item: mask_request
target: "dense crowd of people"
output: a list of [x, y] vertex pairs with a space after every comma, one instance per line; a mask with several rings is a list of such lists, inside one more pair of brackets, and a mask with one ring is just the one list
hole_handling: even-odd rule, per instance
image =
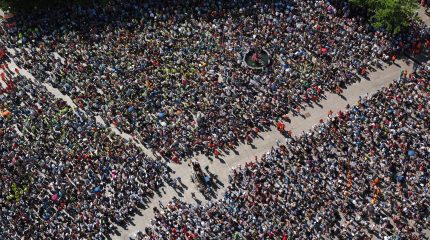
[[402, 73], [402, 77], [390, 86], [377, 92], [374, 96], [361, 98], [355, 106], [348, 107], [345, 112], [329, 113], [327, 121], [315, 126], [313, 130], [299, 137], [288, 138], [286, 145], [275, 146], [259, 160], [251, 161], [244, 166], [233, 170], [231, 184], [221, 200], [201, 206], [185, 203], [176, 198], [163, 208], [154, 208], [156, 216], [152, 221], [152, 225], [137, 234], [137, 239], [372, 239], [373, 235], [381, 239], [391, 236], [401, 237], [395, 239], [426, 239], [430, 225], [429, 177], [430, 141], [430, 65], [427, 65], [416, 74]]
[[[395, 39], [367, 24], [359, 17], [350, 17], [349, 5], [341, 1], [288, 0], [272, 1], [213, 1], [181, 0], [172, 5], [162, 1], [112, 0], [103, 5], [91, 7], [71, 6], [49, 12], [36, 10], [31, 14], [17, 16], [17, 26], [8, 30], [0, 28], [0, 216], [0, 239], [102, 239], [113, 233], [117, 225], [128, 225], [131, 216], [144, 206], [165, 182], [174, 184], [181, 181], [170, 177], [170, 170], [165, 159], [177, 162], [196, 153], [220, 155], [220, 151], [235, 148], [239, 142], [251, 142], [254, 135], [288, 113], [299, 114], [303, 107], [317, 103], [327, 91], [335, 92], [359, 80], [383, 61], [394, 61], [397, 54], [409, 50], [416, 54], [429, 45], [427, 29], [415, 24], [406, 36]], [[406, 236], [420, 236], [422, 229], [428, 229], [428, 174], [429, 142], [428, 69], [421, 69], [419, 74], [404, 76], [394, 85], [370, 98], [365, 98], [345, 113], [340, 113], [301, 138], [289, 138], [288, 145], [274, 148], [265, 157], [233, 172], [232, 184], [221, 201], [205, 206], [191, 206], [176, 199], [164, 209], [157, 209], [153, 226], [139, 233], [138, 238], [148, 239], [223, 238], [249, 238], [307, 236], [360, 236], [382, 229], [391, 233], [396, 231]], [[139, 140], [160, 156], [152, 160], [137, 147], [114, 134], [95, 119], [96, 115]], [[243, 59], [247, 50], [263, 49], [271, 55], [271, 65], [261, 70], [246, 68]], [[72, 99], [76, 108], [51, 94], [42, 83], [48, 83]], [[28, 70], [36, 79], [29, 79], [11, 64], [12, 60], [20, 67]], [[361, 226], [370, 222], [368, 230]], [[416, 221], [413, 227], [406, 220]]]
[[[268, 127], [274, 119], [283, 117], [286, 112], [300, 113], [301, 107], [320, 101], [326, 91], [335, 91], [359, 80], [358, 74], [365, 75], [383, 61], [392, 61], [392, 52], [398, 52], [414, 44], [414, 40], [426, 36], [427, 32], [418, 28], [404, 41], [393, 42], [384, 32], [373, 29], [360, 18], [347, 18], [349, 11], [348, 5], [339, 1], [304, 1], [179, 1], [173, 5], [160, 1], [149, 2], [133, 1], [111, 1], [106, 5], [93, 8], [71, 7], [48, 14], [36, 12], [30, 16], [20, 16], [16, 33], [9, 38], [11, 47], [18, 45], [23, 50], [15, 55], [20, 66], [24, 66], [37, 78], [49, 83], [71, 97], [86, 112], [101, 116], [124, 132], [131, 134], [157, 153], [168, 159], [178, 159], [198, 153], [212, 154], [216, 151], [233, 149], [239, 142], [248, 141], [254, 136], [255, 130]], [[245, 51], [255, 48], [264, 49], [271, 54], [271, 66], [261, 72], [246, 68], [242, 62]]]
[[19, 74], [19, 69], [14, 69], [10, 64], [2, 63], [0, 73], [1, 81], [0, 112], [0, 239], [102, 239], [112, 233], [118, 225], [125, 225], [138, 208], [144, 207], [162, 184], [163, 178], [169, 179], [167, 164], [149, 158], [138, 148], [112, 133], [78, 109], [71, 109], [62, 99], [57, 99], [36, 81], [31, 80]]

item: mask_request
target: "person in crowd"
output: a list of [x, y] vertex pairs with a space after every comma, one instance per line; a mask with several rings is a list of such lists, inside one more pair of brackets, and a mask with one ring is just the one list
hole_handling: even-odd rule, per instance
[[293, 137], [289, 144], [273, 148], [258, 160], [247, 163], [242, 167], [234, 169], [231, 174], [232, 181], [222, 199], [200, 206], [185, 203], [174, 198], [162, 211], [158, 211], [150, 226], [139, 232], [136, 239], [313, 239], [385, 239], [396, 236], [396, 239], [427, 239], [430, 226], [429, 178], [430, 140], [430, 65], [426, 64], [417, 71], [401, 78], [372, 96], [361, 98], [356, 105], [335, 114], [330, 114], [327, 120], [301, 136]]
[[[389, 62], [395, 53], [405, 51], [420, 39], [426, 39], [428, 31], [418, 26], [412, 26], [408, 37], [392, 39], [382, 31], [375, 30], [360, 17], [348, 17], [349, 6], [342, 1], [286, 0], [271, 2], [242, 1], [178, 1], [174, 4], [168, 4], [164, 1], [110, 1], [106, 4], [89, 8], [73, 6], [55, 11], [49, 18], [36, 11], [31, 15], [20, 16], [17, 33], [6, 39], [10, 47], [20, 46], [15, 56], [18, 65], [25, 67], [38, 79], [50, 84], [71, 97], [78, 107], [89, 113], [101, 116], [121, 130], [134, 136], [161, 157], [174, 161], [200, 153], [217, 155], [253, 138], [257, 131], [267, 129], [286, 113], [300, 114], [301, 109], [323, 98], [326, 92], [336, 92], [357, 81], [385, 61]], [[264, 71], [250, 69], [244, 66], [243, 59], [247, 49], [265, 49], [271, 56], [271, 66]]]
[[81, 110], [69, 107], [63, 100], [54, 98], [40, 83], [27, 79], [6, 63], [1, 65], [0, 120], [0, 239], [103, 239], [112, 234], [117, 225], [126, 225], [137, 209], [146, 206], [154, 194], [163, 184], [163, 174], [169, 170], [165, 162], [152, 159], [145, 155], [142, 150], [120, 138], [92, 119], [87, 117]]
[[[198, 153], [220, 156], [241, 143], [250, 143], [257, 134], [291, 115], [301, 115], [302, 108], [315, 105], [328, 91], [341, 94], [343, 89], [385, 62], [393, 62], [403, 53], [418, 54], [429, 45], [428, 29], [417, 23], [405, 34], [394, 38], [366, 23], [362, 17], [353, 15], [345, 1], [303, 0], [255, 1], [213, 1], [179, 0], [173, 4], [162, 1], [112, 0], [103, 5], [86, 7], [71, 5], [53, 11], [39, 10], [17, 16], [17, 25], [12, 29], [0, 29], [0, 49], [7, 50], [0, 61], [0, 239], [103, 239], [112, 234], [117, 225], [127, 226], [137, 208], [145, 207], [154, 193], [166, 182], [179, 186], [181, 180], [170, 179], [168, 161], [178, 163]], [[419, 67], [411, 74], [404, 73], [400, 81], [370, 98], [363, 98], [345, 113], [331, 114], [330, 121], [300, 138], [293, 138], [280, 122], [280, 130], [286, 133], [289, 145], [275, 148], [261, 160], [235, 170], [229, 180], [232, 184], [221, 202], [195, 207], [176, 200], [158, 212], [152, 226], [139, 234], [139, 238], [277, 238], [333, 236], [380, 234], [385, 231], [414, 237], [428, 227], [428, 172], [428, 100], [428, 69]], [[263, 49], [270, 54], [271, 65], [263, 70], [247, 68], [243, 56], [252, 49]], [[117, 136], [95, 119], [98, 115], [155, 152], [156, 159], [149, 158], [141, 149]], [[77, 107], [70, 106], [47, 91], [45, 84], [49, 84], [71, 98]], [[20, 69], [11, 66], [12, 61], [33, 75], [34, 79], [23, 77]]]

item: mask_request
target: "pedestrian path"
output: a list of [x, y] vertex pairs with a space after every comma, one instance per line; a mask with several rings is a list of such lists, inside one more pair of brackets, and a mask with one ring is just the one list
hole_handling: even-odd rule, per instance
[[[120, 235], [113, 237], [116, 239], [126, 239], [137, 231], [142, 229], [150, 223], [150, 220], [153, 216], [152, 207], [161, 204], [165, 205], [173, 197], [178, 197], [187, 202], [192, 203], [204, 203], [222, 197], [225, 190], [229, 184], [229, 174], [233, 168], [236, 168], [248, 162], [260, 157], [271, 149], [273, 145], [286, 142], [284, 138], [273, 126], [270, 131], [261, 133], [257, 139], [251, 144], [242, 144], [234, 151], [225, 155], [215, 158], [204, 156], [198, 156], [195, 158], [206, 172], [210, 173], [212, 178], [215, 179], [216, 187], [214, 193], [209, 196], [204, 196], [199, 193], [191, 179], [192, 174], [189, 164], [185, 161], [181, 164], [177, 164], [171, 163], [171, 168], [174, 170], [173, 177], [178, 177], [184, 186], [185, 190], [180, 190], [167, 186], [161, 190], [162, 193], [152, 199], [150, 204], [147, 209], [143, 209], [141, 213], [133, 219], [133, 225], [125, 229], [120, 229]], [[328, 94], [319, 102], [313, 106], [309, 106], [303, 109], [300, 116], [290, 116], [292, 120], [286, 123], [286, 128], [294, 135], [300, 135], [313, 128], [316, 124], [325, 119], [329, 111], [336, 112], [340, 110], [344, 110], [347, 104], [355, 104], [359, 97], [367, 94], [371, 94], [388, 85], [399, 76], [401, 70], [406, 69], [409, 73], [412, 69], [412, 65], [405, 61], [400, 61], [394, 65], [386, 66], [379, 71], [370, 74], [369, 80], [364, 79], [360, 82], [350, 86], [343, 92], [341, 96], [334, 94]], [[73, 110], [84, 112], [72, 101], [81, 97], [75, 92], [80, 92], [80, 88], [76, 87], [76, 91], [68, 90], [63, 81], [51, 81], [48, 75], [41, 74], [41, 79], [35, 79], [29, 72], [24, 69], [20, 73], [33, 80], [36, 87], [45, 88], [56, 97], [64, 100]], [[85, 109], [85, 114], [99, 123], [104, 125], [111, 129], [113, 133], [135, 144], [143, 149], [148, 155], [152, 156], [151, 151], [147, 149], [131, 135], [123, 133], [113, 125], [110, 125], [111, 121], [104, 121], [112, 116], [109, 111], [101, 111], [97, 108], [91, 108], [90, 104], [99, 105], [94, 102], [90, 102]], [[61, 52], [69, 59], [65, 59], [56, 52], [53, 56], [67, 66], [72, 59], [68, 51], [57, 50]], [[47, 62], [45, 58], [41, 57], [28, 61], [20, 61], [24, 64], [35, 64], [35, 62]], [[142, 125], [136, 124], [134, 130], [140, 128], [140, 132], [132, 133], [138, 135], [148, 129]], [[81, 81], [79, 85], [82, 89], [86, 89], [80, 84], [86, 84], [91, 83], [87, 77], [82, 77], [86, 81]], [[35, 53], [26, 48], [17, 48], [18, 52]], [[97, 78], [93, 71], [89, 71], [79, 76], [93, 76]], [[181, 133], [188, 130], [180, 131], [174, 133], [173, 138], [180, 138]], [[334, 85], [335, 80], [331, 83], [334, 78], [327, 77], [327, 83]], [[352, 58], [347, 54], [343, 59], [348, 63]], [[104, 92], [98, 88], [95, 88], [100, 95], [104, 95]], [[349, 46], [356, 44], [361, 47], [360, 42], [349, 43]], [[159, 135], [154, 134], [160, 138], [168, 134], [163, 133]], [[77, 65], [82, 61], [79, 59], [74, 59]], [[9, 67], [14, 68], [20, 68], [11, 63]], [[242, 32], [239, 27], [238, 33], [241, 38]], [[121, 161], [117, 166], [122, 166], [125, 161]], [[222, 74], [219, 78], [219, 82], [223, 82]], [[84, 98], [94, 98], [92, 94]], [[278, 97], [285, 97], [285, 94], [279, 94]], [[162, 41], [157, 41], [157, 44], [163, 45]], [[212, 70], [211, 75], [216, 72], [220, 70]], [[100, 113], [95, 114], [91, 109], [96, 109], [95, 111]], [[301, 32], [298, 32], [297, 36], [302, 37]], [[247, 109], [238, 105], [238, 109]], [[87, 92], [95, 92], [93, 88]], [[135, 111], [133, 106], [129, 112]], [[102, 88], [107, 94], [107, 88]], [[74, 78], [73, 74], [67, 75]], [[99, 54], [104, 55], [103, 50]], [[52, 85], [45, 83], [50, 81]], [[125, 89], [131, 89], [126, 85]], [[181, 124], [186, 127], [189, 124]], [[57, 85], [58, 89], [52, 87]], [[228, 109], [229, 104], [224, 108]], [[19, 124], [13, 127], [18, 128]], [[39, 68], [39, 70], [49, 68]], [[137, 103], [142, 99], [137, 99]], [[122, 201], [120, 206], [124, 206]], [[158, 61], [155, 65], [159, 66]], [[222, 40], [222, 46], [225, 46]], [[78, 79], [72, 79], [73, 82]], [[286, 58], [284, 62], [288, 62]], [[18, 133], [21, 129], [17, 129]]]
[[[62, 94], [58, 89], [54, 88], [51, 84], [47, 83], [41, 83], [47, 90], [57, 98], [64, 100], [72, 109], [76, 109], [77, 107], [73, 101], [70, 96]], [[130, 135], [122, 132], [117, 129], [114, 125], [110, 125], [109, 127], [113, 133], [114, 133], [125, 139], [125, 140], [133, 142], [137, 146], [141, 148], [147, 155], [153, 157], [152, 152], [145, 148], [141, 143], [137, 141]], [[8, 64], [10, 69], [12, 70], [16, 68], [20, 69], [20, 73], [35, 83], [37, 81], [33, 75], [29, 73], [26, 69], [21, 68], [13, 61]], [[95, 117], [96, 121], [105, 126], [106, 124], [102, 117], [97, 115]], [[62, 62], [64, 62], [64, 58], [57, 53], [56, 52], [55, 57], [61, 59]], [[15, 50], [11, 49], [7, 49], [9, 53], [13, 55], [15, 54]], [[85, 111], [84, 114], [89, 115]]]
[[[243, 144], [238, 147], [235, 152], [217, 159], [201, 156], [196, 157], [203, 168], [208, 167], [208, 170], [216, 176], [219, 188], [216, 191], [217, 195], [212, 198], [206, 198], [198, 192], [195, 185], [191, 180], [192, 170], [185, 161], [183, 164], [171, 164], [171, 168], [175, 171], [174, 177], [180, 177], [187, 190], [183, 192], [178, 192], [169, 185], [162, 189], [162, 195], [154, 197], [147, 209], [142, 210], [141, 215], [135, 216], [134, 221], [135, 225], [124, 229], [120, 227], [120, 236], [113, 236], [113, 239], [126, 239], [135, 235], [136, 232], [143, 229], [150, 224], [150, 220], [154, 217], [152, 208], [158, 206], [160, 202], [164, 205], [174, 197], [180, 198], [184, 201], [191, 203], [204, 203], [219, 197], [228, 185], [228, 176], [231, 170], [266, 153], [277, 143], [283, 143], [285, 140], [283, 135], [273, 127], [270, 131], [261, 133], [259, 138], [255, 139], [252, 145], [247, 145]], [[370, 73], [369, 80], [364, 79], [360, 82], [354, 84], [350, 86], [344, 91], [342, 96], [330, 93], [319, 104], [312, 107], [308, 107], [302, 111], [303, 116], [290, 116], [291, 122], [285, 124], [288, 131], [290, 129], [293, 135], [298, 135], [311, 129], [315, 125], [319, 123], [320, 119], [325, 119], [329, 110], [336, 112], [344, 109], [347, 104], [354, 105], [360, 96], [373, 93], [384, 87], [388, 86], [393, 80], [399, 77], [401, 70], [412, 71], [412, 62], [408, 62], [403, 60], [376, 72]], [[69, 96], [63, 94], [57, 89], [48, 84], [43, 84], [44, 87], [56, 97], [64, 100], [73, 108], [77, 108]], [[120, 132], [114, 125], [109, 126], [113, 132], [127, 140], [133, 142], [144, 150], [148, 155], [153, 156], [152, 152], [138, 142], [130, 135]], [[25, 69], [21, 69], [20, 73], [34, 81], [34, 77]], [[106, 125], [105, 121], [99, 116], [95, 116], [96, 120], [102, 124]], [[11, 68], [19, 67], [12, 62], [10, 66]], [[195, 193], [195, 199], [191, 196]]]
[[[171, 167], [175, 172], [174, 176], [182, 178], [182, 183], [188, 188], [183, 192], [178, 192], [168, 186], [163, 189], [161, 196], [155, 196], [149, 206], [134, 218], [135, 226], [130, 226], [126, 229], [120, 229], [121, 236], [113, 236], [113, 239], [127, 239], [138, 231], [149, 225], [150, 221], [153, 216], [152, 208], [159, 205], [159, 202], [165, 204], [175, 196], [187, 202], [194, 203], [198, 201], [203, 203], [223, 195], [222, 194], [228, 185], [228, 175], [233, 167], [235, 168], [262, 155], [270, 150], [272, 146], [278, 142], [283, 143], [286, 139], [273, 127], [270, 131], [261, 133], [259, 138], [255, 139], [252, 145], [240, 145], [236, 152], [218, 159], [209, 158], [205, 156], [197, 156], [197, 158], [203, 168], [208, 167], [209, 172], [213, 173], [217, 179], [219, 187], [216, 191], [216, 197], [209, 199], [205, 199], [197, 190], [191, 179], [192, 172], [187, 163], [179, 164], [171, 164]], [[354, 105], [360, 96], [373, 93], [384, 87], [388, 86], [393, 80], [399, 77], [401, 70], [412, 71], [412, 63], [405, 61], [398, 61], [396, 65], [384, 66], [384, 69], [374, 72], [369, 75], [370, 80], [362, 79], [363, 80], [350, 86], [343, 93], [343, 97], [335, 94], [328, 94], [325, 99], [320, 102], [319, 106], [309, 107], [302, 111], [305, 118], [298, 116], [294, 117], [290, 116], [291, 122], [286, 124], [287, 130], [291, 130], [293, 135], [298, 135], [311, 129], [315, 125], [319, 123], [320, 119], [325, 119], [329, 110], [336, 112], [344, 109], [347, 104]], [[121, 132], [114, 126], [109, 126], [114, 133], [128, 140], [133, 142], [144, 150], [148, 155], [152, 156], [152, 153], [130, 135]], [[51, 94], [66, 101], [71, 107], [77, 108], [69, 96], [61, 94], [60, 91], [47, 84], [43, 84]], [[101, 116], [95, 116], [97, 121], [105, 125], [107, 125]], [[33, 80], [33, 76], [23, 69], [22, 74]], [[430, 18], [424, 15], [423, 18], [426, 23], [430, 22]], [[59, 54], [55, 55], [63, 61], [63, 58]], [[196, 199], [192, 198], [192, 193], [195, 193]], [[419, 14], [423, 16], [423, 9]], [[11, 66], [15, 66], [13, 62]]]
[[[353, 105], [358, 101], [360, 96], [370, 95], [387, 86], [400, 76], [401, 69], [411, 72], [413, 68], [413, 63], [403, 60], [391, 66], [384, 66], [384, 69], [369, 74], [369, 80], [365, 79], [348, 87], [343, 93], [343, 97], [336, 94], [328, 94], [326, 99], [321, 101], [319, 106], [309, 107], [301, 112], [307, 117], [305, 118], [299, 116], [291, 117], [291, 122], [286, 124], [287, 130], [291, 130], [293, 135], [298, 135], [311, 129], [315, 125], [319, 123], [320, 119], [325, 120], [329, 111], [337, 112], [345, 109], [347, 104]], [[228, 175], [232, 169], [258, 158], [270, 150], [277, 142], [284, 143], [286, 138], [274, 127], [269, 131], [260, 134], [260, 138], [255, 139], [252, 145], [240, 145], [236, 153], [221, 157], [221, 160], [200, 156], [196, 157], [204, 169], [207, 165], [210, 172], [216, 174], [220, 187], [217, 191], [217, 197], [220, 197], [228, 185]], [[142, 211], [142, 215], [136, 216], [134, 220], [135, 225], [121, 231], [121, 236], [114, 236], [113, 239], [127, 239], [138, 231], [149, 225], [151, 220], [154, 216], [152, 208], [159, 206], [159, 201], [165, 205], [175, 196], [189, 203], [196, 203], [191, 194], [195, 192], [197, 200], [203, 203], [212, 199], [205, 199], [197, 190], [194, 183], [190, 182], [192, 173], [189, 166], [185, 163], [180, 165], [175, 164], [170, 166], [176, 173], [173, 175], [181, 177], [182, 181], [188, 188], [184, 193], [178, 193], [169, 187], [164, 188], [165, 194], [161, 197], [154, 198], [148, 209]]]

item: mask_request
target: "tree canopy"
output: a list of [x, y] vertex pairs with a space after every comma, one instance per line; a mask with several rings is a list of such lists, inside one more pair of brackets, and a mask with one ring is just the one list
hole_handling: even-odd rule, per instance
[[350, 2], [353, 6], [366, 8], [369, 12], [371, 17], [370, 18], [373, 26], [379, 28], [383, 28], [392, 34], [396, 34], [406, 29], [410, 26], [411, 22], [416, 19], [416, 14], [419, 8], [418, 0], [350, 0]]

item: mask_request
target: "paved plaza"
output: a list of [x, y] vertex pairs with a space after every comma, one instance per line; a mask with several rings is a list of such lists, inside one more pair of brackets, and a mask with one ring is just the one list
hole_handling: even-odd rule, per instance
[[[185, 192], [178, 192], [169, 186], [162, 188], [162, 192], [154, 197], [148, 208], [142, 210], [140, 215], [136, 215], [133, 220], [134, 224], [125, 229], [120, 226], [120, 234], [112, 237], [114, 239], [127, 239], [134, 236], [136, 232], [149, 225], [154, 215], [153, 211], [153, 207], [158, 207], [160, 203], [167, 204], [173, 197], [177, 197], [186, 202], [193, 203], [205, 203], [221, 196], [228, 184], [228, 176], [231, 170], [243, 164], [247, 161], [260, 157], [271, 149], [276, 143], [285, 143], [285, 138], [274, 126], [270, 131], [260, 133], [259, 137], [250, 145], [241, 144], [236, 150], [236, 152], [216, 158], [200, 155], [194, 158], [200, 162], [202, 168], [208, 167], [208, 170], [216, 177], [218, 185], [217, 194], [215, 198], [206, 198], [200, 193], [191, 179], [192, 171], [187, 161], [180, 164], [171, 163], [170, 166], [175, 172], [173, 177], [180, 177], [182, 182], [185, 186]], [[286, 129], [294, 135], [299, 135], [311, 129], [315, 125], [319, 123], [321, 119], [325, 120], [329, 111], [337, 112], [346, 108], [347, 104], [352, 105], [356, 103], [360, 96], [370, 95], [387, 86], [400, 76], [400, 71], [405, 70], [411, 72], [413, 68], [413, 61], [410, 59], [402, 59], [391, 65], [384, 65], [383, 69], [370, 73], [367, 79], [362, 78], [361, 81], [350, 86], [340, 95], [328, 93], [325, 99], [317, 105], [307, 108], [301, 112], [303, 116], [290, 116], [291, 121], [286, 123]], [[50, 85], [46, 85], [47, 89], [58, 98], [62, 98], [72, 107], [76, 107], [69, 96], [64, 95]], [[153, 154], [141, 144], [137, 142], [129, 135], [121, 132], [113, 126], [111, 127], [115, 133], [143, 148], [146, 154], [153, 156]], [[31, 79], [35, 78], [24, 69], [22, 73]], [[430, 19], [421, 10], [420, 14], [427, 22]], [[97, 116], [98, 121], [104, 123], [103, 117]], [[10, 67], [12, 69], [17, 66], [12, 63]], [[195, 199], [191, 196], [195, 193]]]
[[[291, 130], [294, 135], [301, 134], [305, 131], [311, 129], [314, 125], [318, 124], [320, 119], [326, 119], [327, 115], [330, 110], [334, 112], [344, 110], [347, 104], [352, 105], [356, 103], [360, 96], [373, 93], [382, 88], [387, 86], [395, 79], [399, 77], [401, 70], [412, 71], [412, 63], [403, 60], [398, 61], [396, 65], [386, 66], [385, 69], [370, 74], [369, 79], [371, 80], [362, 79], [362, 81], [351, 86], [343, 92], [343, 97], [335, 94], [328, 94], [326, 99], [320, 102], [321, 106], [309, 107], [302, 112], [308, 117], [304, 118], [299, 116], [291, 117], [291, 123], [286, 123], [287, 130]], [[281, 133], [274, 127], [268, 132], [261, 133], [259, 138], [255, 139], [252, 145], [242, 145], [237, 149], [237, 153], [223, 156], [219, 159], [213, 158], [209, 159], [205, 156], [200, 156], [196, 157], [203, 167], [209, 166], [209, 171], [215, 174], [220, 182], [217, 196], [222, 196], [222, 193], [228, 185], [228, 176], [232, 168], [242, 165], [247, 161], [252, 160], [256, 157], [260, 157], [272, 148], [277, 142], [284, 143], [285, 139]], [[154, 198], [151, 205], [148, 209], [142, 211], [142, 216], [135, 216], [135, 225], [121, 231], [121, 236], [115, 236], [114, 239], [126, 239], [149, 224], [153, 214], [152, 208], [159, 205], [159, 200], [165, 205], [174, 196], [191, 203], [195, 202], [190, 193], [195, 193], [198, 201], [204, 202], [210, 200], [203, 197], [196, 188], [194, 183], [191, 182], [191, 168], [186, 164], [171, 164], [172, 169], [176, 172], [175, 176], [181, 177], [182, 181], [188, 188], [184, 193], [178, 193], [173, 189], [165, 186], [163, 196]]]
[[[218, 187], [215, 198], [206, 198], [200, 193], [191, 179], [192, 171], [187, 161], [180, 164], [171, 163], [170, 166], [175, 172], [173, 177], [180, 177], [182, 182], [185, 186], [185, 192], [178, 192], [169, 186], [164, 187], [159, 195], [155, 196], [147, 209], [142, 210], [140, 215], [136, 215], [133, 220], [134, 224], [126, 229], [120, 227], [120, 235], [113, 236], [113, 239], [127, 239], [134, 236], [136, 232], [149, 225], [154, 215], [153, 211], [153, 207], [158, 207], [160, 203], [167, 204], [174, 196], [186, 202], [193, 203], [204, 203], [215, 199], [221, 196], [228, 184], [228, 176], [231, 170], [243, 164], [247, 161], [260, 157], [271, 149], [276, 143], [285, 143], [285, 138], [274, 126], [270, 131], [260, 133], [259, 137], [250, 145], [241, 144], [234, 153], [216, 158], [200, 155], [194, 158], [200, 162], [202, 168], [207, 168], [216, 177]], [[307, 108], [301, 112], [303, 116], [290, 116], [291, 121], [286, 123], [286, 129], [294, 135], [299, 135], [311, 129], [315, 125], [319, 123], [321, 119], [325, 120], [329, 111], [338, 112], [336, 111], [344, 110], [347, 104], [352, 105], [356, 103], [360, 96], [370, 95], [387, 86], [400, 76], [400, 71], [405, 70], [411, 72], [413, 68], [413, 63], [411, 59], [402, 59], [391, 65], [384, 65], [383, 69], [370, 73], [368, 79], [362, 78], [361, 81], [350, 86], [340, 95], [330, 93], [317, 105]], [[69, 96], [61, 94], [58, 90], [49, 85], [45, 85], [50, 92], [57, 97], [63, 99], [72, 107], [77, 107], [71, 100]], [[113, 126], [111, 126], [114, 132], [124, 138], [131, 141], [145, 150], [146, 154], [153, 156], [151, 152], [133, 139], [130, 135], [121, 132]], [[35, 78], [24, 69], [21, 73], [31, 79]], [[104, 123], [103, 117], [97, 116], [98, 121]], [[11, 62], [10, 68], [20, 67]], [[195, 194], [194, 199], [191, 194]]]
[[[214, 200], [222, 196], [228, 185], [228, 177], [231, 170], [243, 164], [247, 161], [258, 158], [267, 152], [278, 143], [285, 144], [285, 137], [274, 127], [269, 131], [260, 133], [258, 137], [250, 144], [241, 144], [236, 150], [228, 155], [224, 154], [217, 158], [200, 155], [179, 164], [169, 163], [174, 172], [173, 177], [179, 177], [184, 186], [184, 191], [180, 192], [166, 185], [152, 200], [148, 208], [142, 209], [140, 214], [135, 216], [133, 220], [134, 224], [126, 229], [120, 227], [120, 231], [118, 235], [112, 236], [113, 239], [127, 239], [134, 236], [136, 232], [143, 229], [150, 224], [150, 220], [154, 217], [153, 207], [158, 207], [160, 203], [166, 205], [174, 196], [185, 202], [199, 204]], [[345, 109], [348, 104], [353, 105], [359, 100], [360, 96], [371, 95], [381, 89], [390, 85], [394, 80], [399, 78], [401, 71], [405, 70], [409, 72], [413, 72], [413, 60], [408, 58], [404, 58], [391, 65], [384, 65], [383, 68], [369, 74], [368, 78], [362, 78], [360, 82], [355, 83], [343, 91], [342, 95], [327, 93], [326, 98], [320, 101], [318, 105], [310, 106], [301, 111], [302, 116], [294, 116], [290, 114], [291, 121], [285, 123], [286, 129], [294, 135], [299, 135], [311, 129], [322, 120], [325, 120], [329, 111], [337, 112]], [[215, 195], [211, 197], [204, 197], [198, 190], [192, 180], [192, 170], [189, 163], [192, 159], [197, 160], [204, 169], [211, 173], [217, 186]], [[153, 156], [152, 152], [146, 148], [130, 135], [121, 132], [113, 126], [111, 126], [114, 132], [124, 138], [133, 142], [144, 150], [149, 156]], [[71, 107], [75, 108], [76, 106], [68, 95], [61, 94], [58, 90], [45, 83], [46, 88], [57, 97], [65, 100]], [[426, 23], [430, 23], [430, 18], [425, 14], [424, 9], [421, 9], [419, 15]], [[24, 69], [20, 72], [31, 79], [35, 78]], [[106, 124], [102, 116], [96, 116], [97, 121]], [[9, 68], [21, 67], [11, 63]], [[15, 51], [10, 48], [9, 51]]]
[[[383, 88], [388, 86], [396, 79], [398, 79], [402, 70], [406, 70], [410, 73], [413, 69], [413, 61], [410, 59], [403, 59], [392, 65], [385, 65], [384, 68], [370, 74], [368, 79], [362, 79], [361, 82], [356, 83], [346, 89], [341, 96], [334, 94], [328, 94], [326, 99], [321, 101], [319, 106], [309, 107], [302, 111], [305, 118], [298, 116], [291, 116], [291, 122], [286, 124], [287, 130], [291, 130], [293, 135], [298, 135], [311, 129], [315, 125], [319, 123], [320, 119], [325, 120], [329, 111], [337, 112], [341, 110], [345, 110], [347, 104], [354, 105], [358, 100], [360, 96], [370, 95]], [[228, 175], [232, 169], [244, 164], [247, 161], [252, 160], [268, 152], [277, 142], [284, 143], [286, 138], [273, 126], [270, 132], [261, 133], [259, 138], [255, 139], [252, 145], [247, 145], [241, 144], [236, 153], [220, 157], [220, 159], [210, 158], [203, 156], [196, 157], [203, 167], [209, 166], [209, 171], [216, 175], [219, 182], [220, 187], [217, 191], [217, 197], [222, 196], [222, 193], [228, 185]], [[197, 200], [203, 203], [210, 200], [201, 195], [191, 181], [191, 176], [192, 172], [190, 168], [187, 164], [171, 164], [172, 169], [176, 172], [175, 176], [181, 177], [182, 181], [188, 188], [185, 192], [179, 193], [170, 187], [165, 187], [162, 195], [154, 198], [151, 205], [148, 209], [142, 211], [142, 215], [135, 216], [135, 225], [122, 230], [120, 236], [114, 236], [114, 239], [127, 239], [138, 231], [149, 225], [151, 219], [154, 215], [152, 208], [159, 206], [159, 202], [165, 205], [174, 195], [184, 201], [191, 203], [198, 203], [192, 197], [192, 193], [196, 194]], [[427, 25], [430, 23], [430, 19], [421, 7], [419, 15]]]

